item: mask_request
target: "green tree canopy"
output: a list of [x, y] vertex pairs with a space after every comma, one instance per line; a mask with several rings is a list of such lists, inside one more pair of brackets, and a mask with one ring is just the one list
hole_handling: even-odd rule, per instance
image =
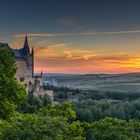
[[14, 77], [14, 76], [16, 72], [16, 67], [14, 58], [10, 52], [6, 49], [1, 46], [0, 47], [0, 118], [3, 119], [7, 119], [13, 112], [20, 103], [25, 99], [26, 95], [26, 90], [23, 84], [18, 83]]
[[0, 72], [1, 76], [3, 74], [5, 74], [6, 77], [14, 77], [16, 70], [16, 64], [14, 58], [12, 54], [9, 50], [4, 48], [5, 47], [0, 46]]

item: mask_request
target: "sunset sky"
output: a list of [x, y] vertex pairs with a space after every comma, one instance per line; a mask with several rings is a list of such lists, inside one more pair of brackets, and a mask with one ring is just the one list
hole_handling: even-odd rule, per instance
[[140, 72], [140, 0], [0, 0], [0, 42], [7, 42], [12, 48], [19, 48], [23, 47], [24, 38], [26, 33], [28, 35], [28, 39], [31, 47], [34, 47], [35, 51], [35, 71], [39, 73], [42, 69], [43, 72], [52, 73], [115, 73]]

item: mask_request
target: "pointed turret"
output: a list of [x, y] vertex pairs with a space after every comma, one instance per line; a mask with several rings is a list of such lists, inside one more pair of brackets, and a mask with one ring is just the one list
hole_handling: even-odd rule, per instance
[[25, 39], [24, 46], [30, 46], [28, 44], [28, 40], [27, 35], [26, 33]]
[[26, 34], [25, 39], [24, 46], [22, 50], [22, 55], [25, 56], [29, 55], [30, 53], [30, 51], [28, 41], [27, 36]]
[[34, 48], [32, 47], [31, 55], [32, 54], [33, 56], [34, 52]]
[[25, 42], [28, 43], [27, 34], [26, 34], [25, 38]]

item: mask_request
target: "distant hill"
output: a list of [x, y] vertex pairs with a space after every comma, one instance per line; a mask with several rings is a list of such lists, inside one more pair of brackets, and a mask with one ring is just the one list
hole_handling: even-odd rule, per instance
[[58, 86], [70, 87], [71, 88], [90, 89], [98, 90], [111, 91], [109, 90], [113, 91], [134, 92], [140, 92], [140, 73], [128, 73], [124, 74], [85, 74], [81, 75], [77, 74], [43, 74], [43, 79], [49, 81], [53, 79], [57, 80]]

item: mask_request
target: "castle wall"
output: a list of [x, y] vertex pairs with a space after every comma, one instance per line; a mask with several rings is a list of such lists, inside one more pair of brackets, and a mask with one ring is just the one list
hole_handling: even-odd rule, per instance
[[[18, 78], [16, 79], [24, 83], [28, 84], [30, 80], [32, 82], [33, 82], [32, 73], [32, 66], [27, 67], [26, 61], [22, 60], [16, 60], [17, 70], [15, 77]], [[22, 80], [24, 81], [21, 81]]]

